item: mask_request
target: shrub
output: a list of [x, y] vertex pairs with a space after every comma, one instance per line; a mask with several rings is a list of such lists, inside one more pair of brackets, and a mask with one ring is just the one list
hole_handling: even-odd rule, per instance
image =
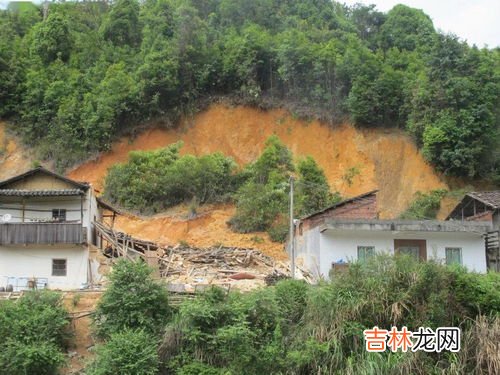
[[182, 144], [176, 143], [164, 149], [153, 151], [139, 151], [131, 152], [127, 163], [113, 166], [106, 177], [105, 188], [105, 195], [109, 200], [127, 208], [147, 212], [154, 212], [187, 201], [195, 201], [201, 203], [223, 201], [232, 192], [236, 189], [238, 180], [235, 174], [236, 163], [219, 153], [197, 157], [191, 155], [179, 156], [179, 151]]
[[[346, 273], [335, 273], [331, 281], [312, 286], [296, 280], [281, 281], [276, 286], [243, 294], [230, 293], [227, 297], [221, 289], [210, 290], [198, 299], [185, 302], [169, 327], [161, 345], [166, 373], [189, 374], [199, 373], [206, 374], [330, 374], [335, 373], [360, 374], [494, 373], [500, 364], [495, 341], [499, 326], [498, 275], [481, 275], [431, 262], [418, 262], [408, 256], [379, 255], [364, 263], [352, 263]], [[458, 353], [411, 353], [366, 353], [362, 330], [376, 326], [387, 328], [406, 325], [411, 331], [420, 327], [459, 326], [462, 330], [462, 351]], [[479, 311], [491, 316], [479, 316]]]
[[12, 375], [23, 374], [56, 374], [58, 367], [64, 363], [64, 357], [61, 351], [65, 346], [68, 337], [67, 328], [69, 322], [67, 312], [61, 305], [61, 299], [58, 293], [46, 291], [25, 293], [16, 303], [9, 301], [3, 302], [0, 306], [0, 336], [4, 342], [0, 354], [0, 374]]
[[113, 375], [117, 374], [124, 375], [154, 375], [158, 373], [158, 366], [159, 362], [157, 350], [156, 339], [152, 336], [143, 331], [137, 331], [125, 329], [121, 332], [113, 333], [107, 342], [96, 347], [96, 357], [86, 370], [86, 375]]
[[[246, 233], [266, 230], [274, 242], [284, 242], [288, 234], [288, 215], [290, 185], [289, 181], [292, 174], [295, 170], [290, 150], [283, 144], [277, 136], [273, 135], [266, 142], [266, 146], [259, 158], [242, 173], [246, 178], [246, 182], [239, 188], [235, 195], [237, 211], [229, 223], [235, 231]], [[295, 195], [296, 204], [295, 211], [298, 216], [307, 214], [325, 207], [340, 199], [339, 195], [331, 193], [323, 171], [311, 157], [307, 157], [298, 163], [299, 178]]]
[[407, 209], [401, 216], [402, 219], [412, 219], [416, 220], [435, 219], [438, 211], [439, 211], [441, 199], [445, 196], [447, 190], [439, 189], [438, 190], [434, 190], [427, 194], [419, 192], [416, 193], [414, 199], [410, 204], [410, 205]]
[[297, 169], [299, 173], [299, 178], [297, 182], [297, 212], [303, 216], [313, 213], [337, 202], [341, 199], [338, 193], [332, 194], [325, 175], [323, 171], [312, 157], [309, 156], [300, 160], [297, 166]]
[[236, 203], [237, 211], [234, 217], [230, 221], [232, 228], [236, 231], [246, 233], [250, 232], [265, 231], [269, 229], [275, 221], [277, 216], [286, 210], [287, 204], [287, 194], [285, 185], [277, 186], [260, 184], [252, 181], [242, 186], [236, 194]]
[[488, 315], [493, 314], [500, 314], [500, 274], [495, 272], [491, 272], [485, 275], [468, 272], [463, 268], [452, 268], [450, 272], [453, 279], [452, 283], [457, 300], [468, 310], [470, 316], [474, 316], [480, 314]]
[[27, 343], [17, 339], [7, 339], [2, 346], [2, 352], [0, 355], [0, 374], [5, 375], [24, 375], [28, 374], [39, 375], [56, 375], [60, 366], [64, 364], [65, 359], [61, 349], [54, 344], [41, 341], [37, 342]]
[[98, 336], [106, 338], [125, 329], [141, 329], [150, 334], [159, 334], [162, 330], [170, 315], [170, 310], [168, 305], [166, 289], [154, 281], [151, 276], [152, 271], [143, 261], [133, 262], [120, 259], [113, 268], [110, 278], [111, 283], [99, 302], [94, 315], [94, 323]]

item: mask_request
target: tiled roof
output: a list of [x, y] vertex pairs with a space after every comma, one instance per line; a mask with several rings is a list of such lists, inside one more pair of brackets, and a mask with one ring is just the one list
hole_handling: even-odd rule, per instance
[[81, 195], [85, 192], [79, 189], [73, 189], [51, 190], [29, 190], [7, 189], [0, 189], [0, 196], [72, 196]]
[[497, 191], [493, 191], [471, 192], [467, 194], [467, 195], [474, 199], [478, 200], [486, 205], [496, 209], [500, 207], [500, 190], [495, 190]]

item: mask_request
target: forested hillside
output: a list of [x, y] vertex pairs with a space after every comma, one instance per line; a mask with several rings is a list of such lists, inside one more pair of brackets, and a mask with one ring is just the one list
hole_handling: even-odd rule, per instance
[[491, 50], [471, 47], [454, 36], [437, 32], [428, 16], [422, 11], [399, 5], [386, 14], [365, 6], [348, 7], [328, 0], [303, 1], [293, 0], [147, 0], [140, 3], [133, 0], [119, 0], [111, 3], [93, 2], [50, 4], [47, 17], [43, 20], [43, 11], [29, 7], [0, 13], [0, 116], [11, 120], [28, 144], [36, 146], [44, 158], [55, 159], [60, 170], [110, 147], [112, 140], [145, 120], [159, 117], [172, 123], [183, 113], [199, 109], [207, 102], [223, 96], [235, 102], [267, 108], [285, 106], [298, 116], [319, 118], [333, 124], [349, 120], [360, 126], [404, 128], [415, 137], [424, 154], [439, 170], [452, 175], [499, 179], [499, 130], [500, 55], [498, 48]]

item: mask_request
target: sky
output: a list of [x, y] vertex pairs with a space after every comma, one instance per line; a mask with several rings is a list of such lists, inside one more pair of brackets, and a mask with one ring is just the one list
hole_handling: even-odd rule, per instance
[[[500, 47], [500, 0], [402, 0], [398, 1], [388, 0], [336, 0], [351, 5], [356, 3], [375, 4], [378, 10], [385, 12], [389, 11], [394, 5], [401, 3], [416, 8], [421, 9], [432, 18], [435, 27], [447, 33], [450, 32], [467, 41], [470, 45], [475, 44], [479, 47], [486, 45], [491, 48]], [[0, 0], [0, 8], [5, 8], [9, 1], [7, 0]], [[41, 2], [36, 0], [33, 2]]]
[[338, 1], [350, 5], [357, 3], [370, 4], [375, 4], [377, 9], [384, 12], [389, 11], [394, 5], [402, 3], [411, 7], [421, 9], [433, 20], [435, 28], [447, 33], [452, 33], [467, 41], [470, 45], [475, 44], [479, 47], [486, 45], [491, 48], [500, 46], [500, 0], [402, 0], [398, 1], [388, 0], [342, 0]]

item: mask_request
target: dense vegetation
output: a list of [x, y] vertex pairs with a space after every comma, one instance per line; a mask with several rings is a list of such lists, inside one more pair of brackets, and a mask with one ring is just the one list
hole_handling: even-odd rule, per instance
[[441, 201], [443, 197], [447, 194], [447, 191], [443, 189], [439, 189], [437, 190], [433, 190], [426, 194], [426, 193], [417, 192], [414, 197], [408, 208], [401, 215], [401, 219], [425, 220], [432, 219], [436, 219], [437, 214], [441, 206]]
[[199, 203], [206, 203], [222, 201], [236, 188], [238, 177], [235, 173], [236, 165], [231, 159], [219, 153], [198, 157], [190, 155], [179, 156], [179, 151], [182, 144], [177, 143], [156, 151], [142, 151], [130, 152], [128, 163], [115, 165], [110, 169], [106, 178], [105, 193], [109, 200], [127, 208], [149, 213], [156, 212], [161, 210], [189, 200], [193, 200]]
[[247, 179], [235, 194], [237, 213], [230, 221], [232, 228], [237, 231], [243, 232], [268, 231], [272, 240], [277, 241], [284, 241], [288, 232], [290, 179], [297, 172], [295, 184], [297, 188], [294, 192], [294, 199], [297, 203], [294, 207], [295, 216], [300, 217], [326, 207], [340, 199], [339, 193], [332, 194], [323, 171], [316, 163], [312, 157], [308, 157], [299, 161], [297, 166], [294, 165], [292, 152], [275, 136], [271, 136], [266, 143], [266, 147], [260, 156], [255, 162], [248, 165], [243, 173]]
[[339, 193], [332, 194], [323, 171], [311, 157], [300, 159], [295, 167], [292, 154], [277, 136], [272, 136], [266, 141], [266, 146], [259, 158], [241, 170], [237, 170], [236, 165], [231, 159], [219, 153], [197, 157], [190, 155], [179, 156], [181, 144], [177, 143], [156, 151], [145, 151], [131, 152], [127, 163], [114, 165], [109, 171], [105, 183], [105, 196], [112, 202], [127, 208], [149, 213], [156, 212], [183, 202], [190, 202], [190, 214], [196, 214], [197, 204], [232, 200], [236, 201], [237, 211], [230, 223], [234, 230], [242, 232], [268, 231], [274, 241], [283, 241], [288, 231], [288, 215], [290, 184], [290, 179], [296, 172], [295, 214], [300, 217], [323, 208], [339, 200]]
[[[119, 280], [119, 293], [107, 291], [104, 296], [107, 302], [119, 307], [125, 299], [132, 306], [136, 306], [143, 319], [117, 327], [112, 320], [126, 321], [129, 311], [120, 309], [108, 313], [108, 320], [96, 317], [100, 325], [109, 325], [112, 335], [97, 348], [95, 361], [88, 368], [87, 374], [176, 374], [180, 375], [267, 374], [490, 374], [500, 372], [500, 353], [497, 348], [500, 331], [500, 275], [495, 273], [483, 275], [430, 262], [416, 262], [411, 258], [380, 255], [364, 263], [352, 264], [347, 272], [332, 275], [332, 281], [313, 286], [294, 280], [285, 280], [274, 286], [244, 294], [213, 289], [177, 307], [168, 307], [162, 294], [154, 293], [156, 297], [146, 301], [141, 293], [131, 293], [140, 282], [154, 285], [141, 263], [118, 262], [113, 271], [130, 277], [114, 278], [112, 289]], [[374, 327], [407, 326], [411, 331], [421, 327], [459, 326], [462, 331], [461, 352], [426, 353], [422, 351], [402, 353], [366, 353], [362, 330]], [[154, 334], [150, 328], [150, 304], [172, 310], [173, 314], [166, 314], [166, 325], [160, 325]]]
[[10, 301], [0, 302], [0, 336], [2, 340], [2, 350], [0, 350], [0, 375], [24, 375], [28, 374], [45, 375], [57, 374], [57, 370], [65, 361], [63, 350], [66, 346], [69, 321], [67, 312], [61, 305], [60, 294], [46, 291], [25, 293], [18, 302]]
[[356, 5], [351, 8], [329, 0], [304, 1], [300, 0], [145, 0], [118, 0], [113, 2], [66, 2], [50, 5], [47, 19], [43, 20], [40, 9], [25, 7], [0, 12], [0, 116], [12, 119], [27, 142], [37, 146], [43, 157], [54, 158], [61, 168], [109, 147], [114, 137], [144, 120], [161, 117], [170, 119], [187, 110], [196, 109], [207, 99], [226, 95], [237, 102], [265, 107], [285, 105], [299, 115], [318, 117], [332, 123], [350, 119], [362, 126], [391, 126], [404, 128], [413, 135], [428, 159], [444, 172], [462, 176], [498, 178], [500, 61], [498, 48], [488, 50], [469, 46], [454, 36], [437, 32], [428, 16], [419, 10], [399, 4], [387, 13], [378, 12], [373, 6]]

